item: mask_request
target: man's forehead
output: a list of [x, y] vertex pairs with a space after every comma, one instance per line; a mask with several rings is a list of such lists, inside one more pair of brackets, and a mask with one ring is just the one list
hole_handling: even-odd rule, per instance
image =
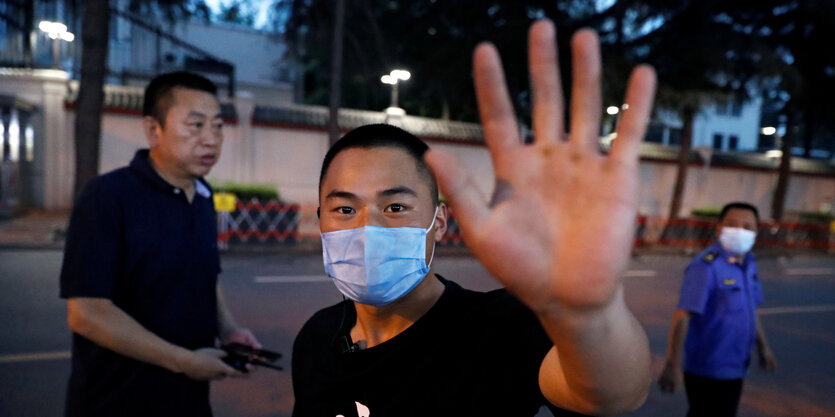
[[174, 87], [170, 93], [170, 109], [178, 108], [176, 109], [186, 112], [189, 116], [193, 113], [201, 113], [205, 116], [210, 117], [215, 117], [220, 115], [220, 104], [217, 98], [212, 94], [208, 92], [181, 87]]
[[405, 151], [397, 148], [387, 147], [377, 147], [375, 148], [355, 148], [345, 149], [334, 157], [324, 179], [322, 191], [327, 195], [333, 187], [376, 188], [382, 190], [406, 186], [414, 188], [423, 182], [418, 171], [417, 163], [412, 156]]
[[756, 222], [756, 218], [755, 214], [751, 210], [743, 208], [732, 208], [727, 211], [725, 216], [722, 220], [723, 224], [730, 221], [747, 221]]

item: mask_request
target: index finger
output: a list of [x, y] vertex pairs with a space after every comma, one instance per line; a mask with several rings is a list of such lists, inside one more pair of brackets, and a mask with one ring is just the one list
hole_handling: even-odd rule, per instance
[[487, 144], [495, 162], [498, 151], [522, 145], [515, 115], [509, 96], [502, 67], [498, 53], [493, 45], [488, 43], [481, 43], [474, 52], [474, 67], [475, 87], [480, 115]]

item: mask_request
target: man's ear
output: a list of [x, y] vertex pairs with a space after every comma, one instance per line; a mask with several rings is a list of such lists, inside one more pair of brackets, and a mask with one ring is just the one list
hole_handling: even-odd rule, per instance
[[441, 202], [438, 207], [437, 214], [435, 215], [434, 232], [434, 239], [436, 242], [440, 242], [444, 236], [447, 230], [449, 214], [447, 205], [445, 203]]
[[162, 127], [158, 121], [154, 117], [150, 116], [144, 116], [142, 120], [143, 131], [146, 137], [147, 143], [148, 141], [149, 148], [154, 148], [158, 146], [160, 142], [161, 138], [161, 133]]

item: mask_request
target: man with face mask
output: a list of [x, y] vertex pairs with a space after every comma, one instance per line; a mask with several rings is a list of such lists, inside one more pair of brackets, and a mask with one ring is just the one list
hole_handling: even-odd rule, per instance
[[[550, 21], [538, 21], [530, 30], [529, 53], [534, 106], [534, 143], [525, 145], [521, 139], [497, 53], [493, 45], [481, 44], [474, 53], [474, 77], [486, 142], [493, 159], [496, 183], [492, 200], [487, 202], [455, 158], [426, 144], [404, 130], [386, 125], [362, 126], [348, 133], [330, 149], [324, 159], [319, 183], [320, 219], [325, 270], [347, 301], [319, 311], [301, 329], [294, 344], [292, 365], [295, 400], [294, 416], [533, 416], [545, 405], [557, 416], [582, 414], [609, 415], [632, 411], [644, 402], [651, 380], [649, 347], [643, 330], [625, 304], [620, 280], [629, 261], [637, 202], [637, 159], [654, 93], [655, 79], [652, 69], [642, 65], [633, 72], [626, 95], [629, 110], [622, 116], [613, 150], [608, 156], [600, 155], [598, 140], [601, 104], [599, 47], [595, 33], [582, 29], [571, 40], [574, 66], [571, 133], [565, 134], [554, 28]], [[467, 290], [434, 272], [435, 245], [446, 231], [449, 207], [438, 201], [438, 185], [447, 198], [471, 251], [505, 289], [484, 293]]]
[[672, 393], [681, 382], [683, 368], [683, 380], [690, 406], [688, 417], [709, 416], [735, 416], [742, 390], [742, 384], [748, 365], [752, 346], [756, 344], [759, 356], [759, 364], [765, 371], [774, 371], [775, 361], [756, 311], [757, 306], [762, 303], [762, 294], [754, 256], [750, 252], [755, 242], [759, 221], [757, 209], [750, 204], [737, 202], [728, 204], [722, 210], [717, 231], [718, 240], [694, 259], [686, 269], [678, 310], [674, 315], [670, 334], [666, 365], [659, 380], [662, 391]]

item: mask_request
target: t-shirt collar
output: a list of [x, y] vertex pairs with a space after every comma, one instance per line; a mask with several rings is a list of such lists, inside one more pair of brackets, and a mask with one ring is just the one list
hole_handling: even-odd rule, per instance
[[724, 248], [718, 240], [713, 245], [713, 247], [718, 253], [720, 257], [726, 260], [726, 262], [731, 263], [742, 265], [746, 264], [749, 259], [753, 256], [750, 251], [745, 254], [741, 257], [724, 249]]
[[[130, 164], [130, 168], [134, 170], [143, 178], [148, 181], [156, 188], [163, 192], [179, 194], [181, 190], [167, 182], [154, 169], [150, 162], [149, 149], [141, 149], [136, 152]], [[202, 178], [195, 179], [195, 188], [196, 194], [206, 198], [211, 198], [211, 191], [204, 183]]]

